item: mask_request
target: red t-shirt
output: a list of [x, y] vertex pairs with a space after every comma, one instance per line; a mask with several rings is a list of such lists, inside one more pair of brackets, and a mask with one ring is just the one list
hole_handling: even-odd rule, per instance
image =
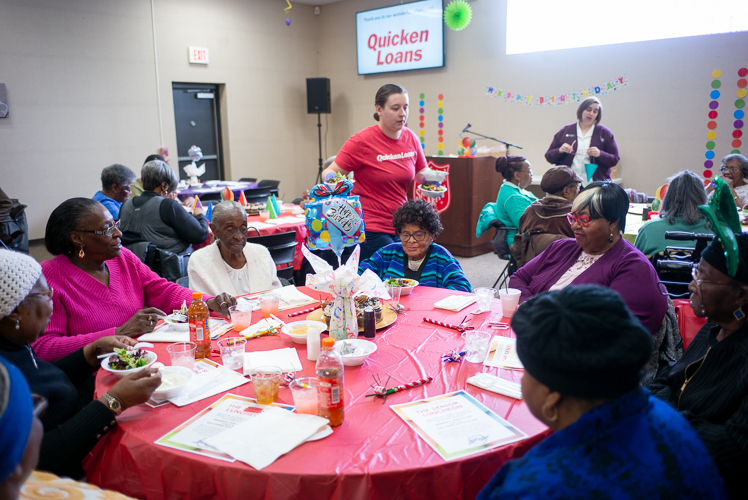
[[406, 193], [416, 173], [427, 167], [424, 153], [416, 134], [408, 128], [404, 128], [399, 140], [388, 138], [376, 124], [353, 135], [342, 147], [335, 160], [336, 165], [347, 171], [355, 171], [355, 181], [352, 195], [359, 195], [364, 213], [365, 230], [393, 234], [392, 219], [394, 212], [407, 201]]

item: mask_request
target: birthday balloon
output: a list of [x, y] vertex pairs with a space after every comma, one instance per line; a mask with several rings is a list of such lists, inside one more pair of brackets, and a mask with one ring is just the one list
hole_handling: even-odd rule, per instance
[[470, 148], [472, 145], [472, 139], [468, 137], [464, 137], [461, 141], [462, 146], [465, 148]]
[[365, 242], [365, 229], [361, 204], [358, 196], [346, 196], [352, 187], [352, 183], [346, 180], [341, 182], [332, 190], [324, 184], [315, 186], [309, 193], [315, 200], [305, 204], [306, 212], [306, 224], [309, 234], [307, 244], [310, 249], [331, 249], [339, 258], [346, 247]]

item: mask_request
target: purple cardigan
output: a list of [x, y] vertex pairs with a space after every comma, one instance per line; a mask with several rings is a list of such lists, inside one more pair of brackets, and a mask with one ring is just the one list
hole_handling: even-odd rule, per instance
[[[611, 131], [605, 127], [597, 124], [593, 131], [589, 147], [597, 147], [600, 151], [600, 156], [596, 159], [591, 156], [590, 161], [599, 165], [593, 176], [593, 181], [607, 180], [611, 178], [610, 171], [620, 160], [617, 144]], [[556, 133], [545, 157], [549, 163], [556, 165], [563, 165], [571, 167], [574, 158], [573, 154], [560, 153], [559, 149], [564, 143], [573, 144], [573, 149], [576, 154], [578, 144], [575, 140], [577, 136], [577, 123], [575, 122], [564, 127]]]
[[[664, 318], [668, 305], [666, 297], [660, 293], [657, 274], [645, 256], [622, 237], [618, 242], [591, 266], [574, 280], [571, 284], [594, 284], [609, 288], [619, 293], [630, 310], [652, 334], [659, 329]], [[582, 251], [574, 239], [563, 239], [552, 242], [547, 249], [512, 275], [508, 286], [521, 290], [520, 303], [541, 292], [549, 290], [574, 263]]]

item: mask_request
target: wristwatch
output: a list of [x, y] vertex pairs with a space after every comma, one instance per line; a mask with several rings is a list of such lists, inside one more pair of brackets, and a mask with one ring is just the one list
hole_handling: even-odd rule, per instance
[[122, 409], [121, 405], [118, 400], [107, 393], [106, 392], [103, 396], [106, 401], [108, 402], [108, 406], [111, 411], [117, 416], [121, 415]]

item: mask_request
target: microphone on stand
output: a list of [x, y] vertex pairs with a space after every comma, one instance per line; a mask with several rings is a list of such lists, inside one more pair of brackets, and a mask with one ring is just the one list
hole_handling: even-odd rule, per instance
[[470, 123], [469, 122], [465, 128], [464, 128], [460, 134], [460, 138], [470, 127], [471, 129], [472, 124]]

